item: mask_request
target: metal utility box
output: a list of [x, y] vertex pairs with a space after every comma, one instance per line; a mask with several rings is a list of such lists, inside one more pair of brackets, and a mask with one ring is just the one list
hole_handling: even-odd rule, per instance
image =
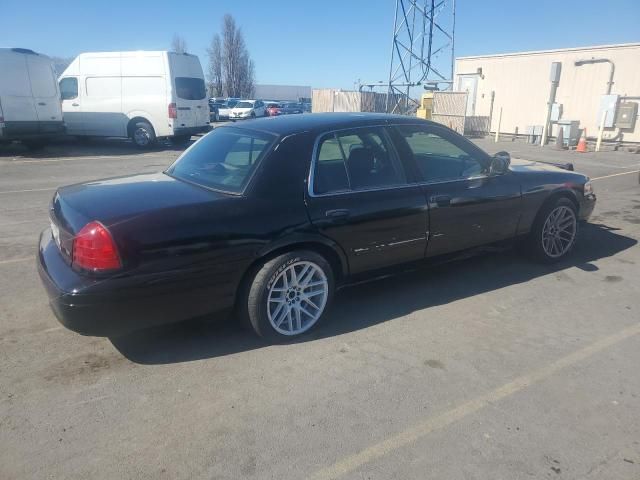
[[539, 142], [541, 136], [543, 131], [543, 125], [530, 125], [525, 127], [525, 133], [527, 137], [527, 142], [531, 144], [535, 144]]
[[561, 120], [557, 122], [558, 129], [562, 129], [563, 137], [563, 141], [564, 145], [568, 146], [572, 146], [577, 145], [580, 136], [579, 121], [569, 120]]
[[562, 115], [563, 108], [562, 104], [558, 103], [553, 103], [552, 106], [550, 120], [552, 122], [558, 122], [560, 119]]
[[416, 110], [416, 117], [428, 120], [432, 119], [433, 103], [433, 92], [427, 92], [422, 95], [420, 107]]
[[623, 129], [633, 129], [635, 125], [636, 120], [638, 113], [638, 103], [634, 102], [621, 102], [618, 107], [617, 114], [615, 120], [615, 127]]
[[550, 81], [554, 83], [559, 83], [560, 80], [562, 63], [560, 62], [552, 62], [551, 66], [550, 75]]
[[606, 117], [604, 123], [604, 128], [613, 128], [617, 105], [619, 96], [614, 94], [609, 95], [602, 95], [598, 112], [596, 120], [596, 124], [599, 128], [601, 124], [604, 113], [606, 110]]

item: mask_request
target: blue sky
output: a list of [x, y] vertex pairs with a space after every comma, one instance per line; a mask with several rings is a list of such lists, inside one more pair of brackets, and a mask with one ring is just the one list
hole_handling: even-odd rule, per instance
[[[222, 14], [231, 13], [245, 33], [246, 42], [256, 66], [257, 83], [293, 84], [331, 87], [352, 88], [357, 79], [369, 82], [386, 79], [388, 75], [394, 0], [210, 0], [167, 2], [142, 0], [76, 1], [0, 0], [0, 15], [3, 19], [0, 35], [0, 46], [20, 46], [54, 56], [73, 56], [84, 51], [168, 49], [174, 32], [186, 38], [190, 52], [199, 55], [206, 70], [205, 50], [213, 34], [219, 31]], [[538, 0], [534, 1], [456, 0], [456, 56], [640, 41], [640, 0]]]

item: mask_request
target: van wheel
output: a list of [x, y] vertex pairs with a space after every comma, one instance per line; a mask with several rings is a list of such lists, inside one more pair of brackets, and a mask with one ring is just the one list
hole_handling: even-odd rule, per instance
[[175, 136], [171, 137], [171, 140], [172, 144], [180, 146], [184, 146], [185, 145], [190, 141], [191, 137], [190, 135], [178, 135], [180, 136]]
[[135, 123], [131, 131], [131, 138], [135, 145], [140, 148], [150, 148], [155, 144], [156, 140], [156, 136], [152, 126], [148, 122], [140, 121]]
[[334, 278], [331, 266], [321, 255], [311, 251], [300, 250], [282, 254], [268, 261], [257, 270], [247, 284], [239, 305], [239, 314], [245, 325], [250, 325], [258, 335], [270, 341], [278, 342], [297, 337], [309, 331], [319, 323], [330, 303], [334, 289]]

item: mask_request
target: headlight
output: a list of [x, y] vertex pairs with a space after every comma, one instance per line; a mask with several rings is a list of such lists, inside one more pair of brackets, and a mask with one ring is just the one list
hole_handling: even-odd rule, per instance
[[593, 188], [591, 181], [587, 181], [584, 185], [584, 189], [583, 193], [585, 196], [590, 195], [591, 195], [594, 193]]

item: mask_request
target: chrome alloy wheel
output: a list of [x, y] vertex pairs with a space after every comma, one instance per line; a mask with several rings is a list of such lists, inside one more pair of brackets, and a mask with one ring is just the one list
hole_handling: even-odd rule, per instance
[[309, 261], [300, 261], [287, 266], [277, 277], [269, 289], [267, 311], [269, 321], [274, 330], [283, 335], [291, 336], [300, 334], [311, 328], [318, 320], [322, 314], [326, 305], [329, 290], [327, 278], [322, 269], [314, 263]]
[[542, 231], [542, 246], [545, 252], [549, 257], [556, 258], [560, 257], [566, 253], [570, 249], [574, 242], [577, 228], [577, 222], [575, 212], [570, 208], [566, 206], [559, 206], [551, 211], [544, 224]]
[[134, 132], [134, 140], [137, 145], [142, 146], [146, 146], [150, 143], [151, 139], [148, 131], [142, 127], [138, 127]]

